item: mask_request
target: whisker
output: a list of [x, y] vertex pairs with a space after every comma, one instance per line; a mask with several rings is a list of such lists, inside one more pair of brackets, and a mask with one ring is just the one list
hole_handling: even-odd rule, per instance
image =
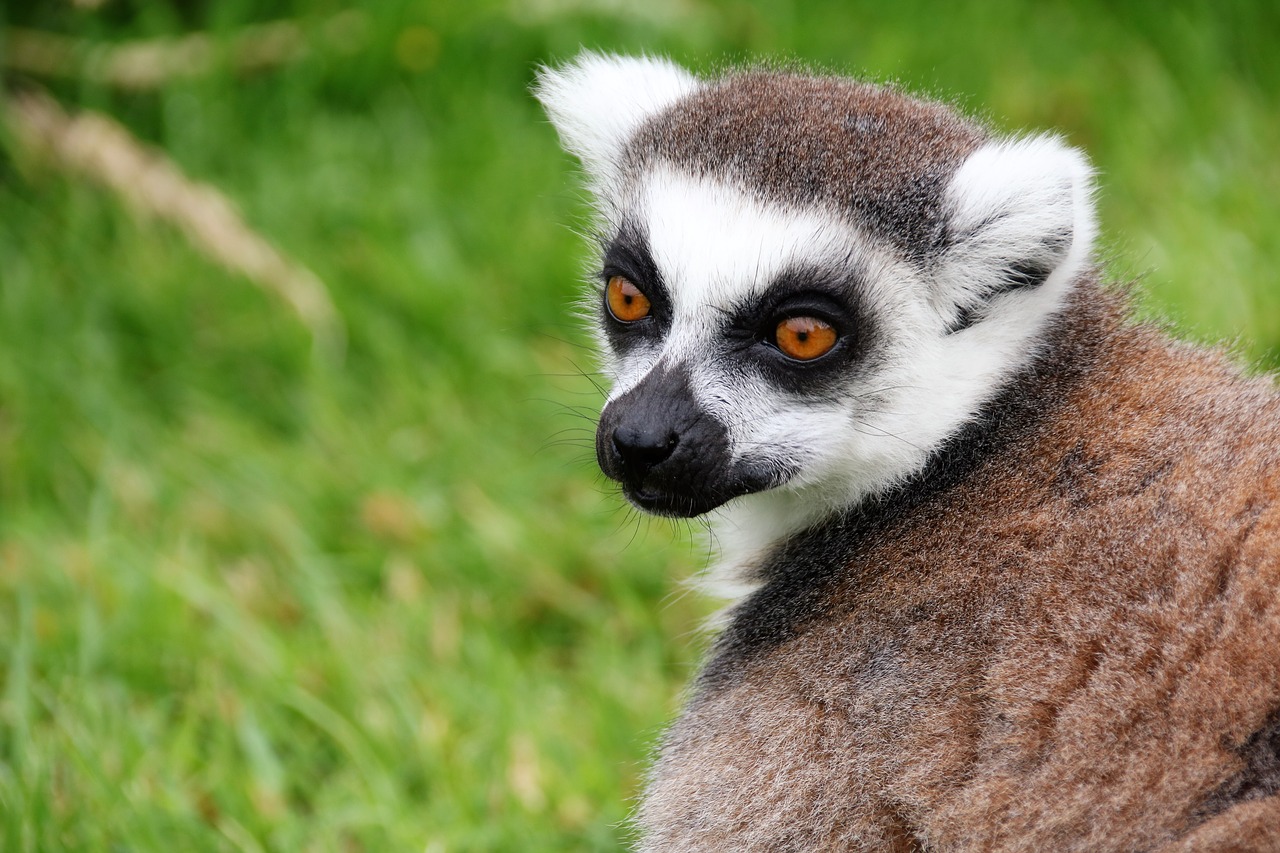
[[854, 430], [864, 435], [891, 438], [901, 442], [919, 451], [924, 452], [924, 448], [911, 441], [893, 433], [879, 429], [868, 423], [859, 420], [855, 422], [861, 425], [867, 429], [859, 429], [855, 425]]

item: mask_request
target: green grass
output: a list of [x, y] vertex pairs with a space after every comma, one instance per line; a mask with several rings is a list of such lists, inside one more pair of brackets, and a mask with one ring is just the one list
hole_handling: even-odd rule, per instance
[[673, 712], [703, 644], [695, 628], [712, 605], [680, 592], [706, 552], [686, 527], [635, 518], [602, 483], [591, 462], [589, 412], [597, 405], [585, 335], [570, 318], [586, 247], [574, 231], [587, 217], [572, 167], [527, 92], [535, 64], [571, 57], [580, 46], [667, 53], [703, 71], [737, 59], [780, 56], [903, 84], [955, 100], [1002, 128], [1056, 128], [1089, 151], [1099, 168], [1105, 248], [1116, 278], [1142, 277], [1143, 305], [1202, 339], [1235, 341], [1247, 360], [1280, 365], [1280, 72], [1275, 4], [1041, 3], [956, 4], [655, 0], [649, 3], [417, 1], [366, 3], [366, 34], [351, 50], [324, 34], [336, 4], [112, 0], [93, 13], [62, 3], [5, 3], [0, 19], [106, 42], [208, 29], [227, 38], [250, 22], [296, 17], [314, 37], [314, 49], [295, 63], [247, 77], [226, 69], [133, 94], [81, 80], [45, 81], [65, 104], [105, 111], [235, 200], [250, 223], [325, 279], [347, 329], [343, 353], [320, 351], [285, 303], [211, 263], [166, 225], [138, 217], [104, 191], [0, 149], [0, 842], [2, 850], [310, 850], [545, 851], [619, 849], [650, 747]]

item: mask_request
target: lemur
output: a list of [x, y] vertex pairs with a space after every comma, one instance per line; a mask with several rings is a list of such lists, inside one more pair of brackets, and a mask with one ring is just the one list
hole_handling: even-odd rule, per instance
[[636, 816], [639, 851], [1280, 851], [1280, 399], [1270, 379], [1246, 377], [1221, 351], [1180, 343], [1131, 317], [1124, 292], [1101, 282], [1090, 253], [1097, 228], [1089, 161], [1055, 135], [1003, 137], [947, 105], [916, 99], [890, 87], [802, 73], [744, 70], [702, 79], [663, 59], [584, 54], [563, 67], [542, 69], [535, 88], [566, 148], [581, 160], [597, 203], [603, 244], [590, 304], [612, 387], [597, 425], [598, 464], [637, 508], [664, 516], [707, 516], [721, 551], [711, 572], [716, 587], [736, 596], [683, 711], [664, 738]]

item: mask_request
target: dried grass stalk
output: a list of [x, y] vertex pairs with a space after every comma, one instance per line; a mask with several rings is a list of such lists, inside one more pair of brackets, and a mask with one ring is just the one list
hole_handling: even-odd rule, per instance
[[198, 33], [178, 37], [130, 42], [108, 46], [58, 34], [12, 27], [5, 37], [4, 65], [9, 69], [38, 76], [87, 79], [98, 83], [130, 89], [154, 89], [173, 79], [205, 75], [224, 64], [237, 69], [248, 71], [289, 62], [302, 55], [307, 45], [297, 24], [285, 21], [251, 27], [239, 34], [225, 47], [206, 34]]
[[[290, 20], [248, 26], [223, 39], [200, 33], [106, 45], [63, 35], [22, 28], [1, 29], [0, 66], [10, 70], [41, 77], [86, 79], [96, 83], [131, 89], [155, 89], [174, 79], [200, 77], [225, 66], [240, 72], [259, 71], [294, 61], [306, 54], [310, 44], [301, 25]], [[331, 17], [321, 28], [328, 46], [343, 52], [358, 50], [367, 39], [367, 17], [359, 10], [350, 10]]]
[[48, 94], [33, 89], [6, 96], [5, 104], [11, 135], [32, 156], [47, 160], [61, 170], [87, 178], [111, 190], [141, 215], [157, 218], [176, 226], [202, 253], [228, 269], [241, 274], [286, 301], [312, 333], [317, 343], [327, 347], [337, 346], [343, 336], [340, 320], [322, 281], [307, 268], [287, 257], [244, 222], [230, 201], [216, 188], [190, 179], [160, 151], [137, 140], [124, 127], [106, 116], [87, 111], [70, 116]]

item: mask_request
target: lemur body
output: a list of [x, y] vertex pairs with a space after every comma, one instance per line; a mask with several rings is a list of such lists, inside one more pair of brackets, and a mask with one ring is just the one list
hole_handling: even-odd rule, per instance
[[543, 72], [539, 92], [567, 146], [582, 158], [600, 203], [604, 240], [598, 325], [614, 385], [596, 436], [601, 465], [637, 507], [675, 516], [710, 514], [723, 550], [713, 578], [739, 597], [682, 714], [667, 736], [638, 815], [641, 851], [936, 850], [1280, 850], [1280, 400], [1269, 381], [1245, 378], [1218, 353], [1186, 346], [1127, 320], [1123, 298], [1098, 286], [1089, 256], [1094, 229], [1088, 163], [1055, 138], [998, 140], [945, 107], [847, 80], [758, 72], [701, 82], [666, 62], [584, 56], [564, 70]]

